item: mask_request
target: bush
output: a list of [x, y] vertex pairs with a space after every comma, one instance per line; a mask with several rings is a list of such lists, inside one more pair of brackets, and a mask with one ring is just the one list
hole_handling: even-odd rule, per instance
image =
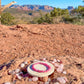
[[1, 23], [7, 25], [11, 25], [15, 24], [13, 20], [15, 19], [10, 13], [6, 12], [7, 13], [2, 13], [1, 16]]
[[44, 23], [49, 23], [49, 24], [53, 23], [53, 19], [48, 12], [46, 15], [41, 17], [40, 19], [39, 17], [38, 23], [40, 24], [46, 22]]

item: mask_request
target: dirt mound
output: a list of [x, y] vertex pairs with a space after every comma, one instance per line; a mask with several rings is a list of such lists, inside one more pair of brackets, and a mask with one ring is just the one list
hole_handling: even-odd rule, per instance
[[[84, 66], [84, 26], [81, 26], [69, 24], [49, 24], [51, 25], [46, 24], [42, 25], [44, 24], [39, 25], [35, 24], [27, 25], [21, 24], [23, 25], [8, 26], [0, 25], [0, 72], [1, 70], [3, 73], [3, 69], [6, 65], [6, 68], [10, 68], [12, 62], [13, 62], [17, 59], [21, 59], [27, 57], [29, 59], [38, 59], [44, 57], [49, 58], [47, 57], [52, 57], [54, 56], [63, 60], [65, 64], [66, 63], [69, 62], [69, 64], [66, 64], [67, 70], [71, 73], [67, 75], [69, 77], [71, 76], [73, 78], [70, 74], [73, 74], [75, 79], [75, 76], [79, 78], [73, 80], [75, 80], [75, 83], [70, 83], [71, 84], [79, 84], [83, 83], [82, 79], [80, 74], [84, 72], [83, 70]], [[18, 60], [16, 65], [18, 65], [18, 61], [19, 62]], [[74, 79], [72, 79], [69, 79], [70, 81]], [[80, 81], [81, 81], [81, 83], [77, 82]], [[0, 76], [0, 80], [2, 79]], [[84, 76], [84, 74], [81, 75]], [[68, 60], [67, 62], [65, 61]], [[82, 66], [81, 68], [79, 67]], [[79, 79], [81, 80], [76, 80]], [[74, 70], [74, 74], [73, 72]], [[77, 64], [79, 65], [76, 65]], [[69, 84], [69, 81], [68, 83]]]

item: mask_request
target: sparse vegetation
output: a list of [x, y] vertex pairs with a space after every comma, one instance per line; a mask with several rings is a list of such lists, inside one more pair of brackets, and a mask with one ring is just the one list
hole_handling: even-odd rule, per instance
[[[84, 7], [81, 6], [78, 6], [78, 8], [76, 8], [69, 12], [67, 9], [54, 8], [54, 10], [50, 12], [50, 14], [48, 13], [48, 14], [46, 14], [45, 16], [43, 16], [41, 18], [39, 18], [38, 23], [40, 24], [40, 23], [46, 22], [50, 24], [50, 23], [54, 23], [55, 24], [56, 23], [64, 22], [64, 23], [72, 23], [72, 24], [84, 25]], [[46, 16], [47, 15], [47, 17]], [[46, 18], [47, 18], [47, 19]]]
[[9, 11], [7, 12], [11, 13], [7, 16], [9, 17], [10, 15], [15, 17], [16, 18], [11, 20], [13, 21], [9, 22], [9, 20], [7, 24], [7, 18], [6, 19], [6, 20], [4, 19], [4, 22], [2, 19], [2, 23], [5, 24], [9, 25], [16, 24], [38, 24], [45, 23], [54, 24], [62, 22], [65, 23], [70, 23], [74, 24], [83, 25], [84, 23], [84, 7], [80, 6], [77, 7], [79, 8], [76, 8], [69, 12], [67, 9], [53, 8], [55, 9], [50, 12], [45, 12], [41, 10], [35, 11], [26, 11], [20, 10], [13, 8], [8, 8], [3, 12], [2, 17], [3, 18], [7, 17], [4, 13], [9, 14], [5, 12]]
[[7, 25], [13, 25], [14, 23], [13, 19], [14, 20], [15, 19], [10, 13], [6, 12], [7, 13], [2, 13], [1, 16], [1, 23]]

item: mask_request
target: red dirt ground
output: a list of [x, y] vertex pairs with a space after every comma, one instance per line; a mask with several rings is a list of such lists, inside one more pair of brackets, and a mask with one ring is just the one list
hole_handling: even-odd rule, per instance
[[[72, 62], [74, 56], [74, 63], [77, 60], [81, 60], [81, 62], [84, 63], [84, 31], [84, 26], [81, 26], [69, 24], [65, 24], [61, 23], [62, 24], [39, 24], [41, 25], [35, 24], [31, 24], [27, 25], [23, 24], [16, 26], [17, 25], [12, 26], [8, 26], [0, 25], [0, 65], [6, 64], [13, 60], [14, 60], [26, 57], [38, 59], [39, 58], [46, 57], [46, 58], [54, 56], [59, 57], [59, 58], [65, 60], [63, 59], [68, 58], [69, 55], [69, 60], [71, 59], [70, 63], [71, 62]], [[77, 83], [67, 83], [70, 84], [81, 84], [83, 83], [79, 83], [75, 82]], [[80, 74], [83, 72], [83, 78], [84, 76], [84, 69]], [[84, 67], [84, 65], [83, 63], [83, 67]], [[72, 71], [74, 69], [73, 67]], [[79, 72], [78, 70], [77, 72]]]

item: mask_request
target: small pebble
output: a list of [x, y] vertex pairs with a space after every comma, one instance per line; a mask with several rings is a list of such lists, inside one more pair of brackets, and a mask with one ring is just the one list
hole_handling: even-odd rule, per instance
[[8, 75], [11, 75], [12, 73], [12, 71], [10, 69], [8, 72]]
[[57, 60], [55, 59], [52, 61], [57, 62]]
[[57, 60], [57, 62], [60, 62], [60, 60]]
[[63, 77], [58, 77], [57, 79], [61, 84], [65, 84], [66, 82], [65, 78]]
[[61, 63], [57, 69], [57, 72], [61, 73], [63, 70], [64, 65], [62, 64]]
[[12, 75], [11, 74], [13, 75], [17, 73], [13, 70], [14, 71], [10, 71], [12, 70], [8, 71], [8, 75]]
[[51, 78], [48, 78], [48, 82], [52, 81], [51, 80]]
[[25, 60], [24, 64], [28, 64], [27, 60], [26, 62]]
[[25, 66], [25, 64], [23, 63], [19, 66], [22, 68], [26, 67]]
[[52, 60], [52, 64], [55, 64], [54, 60], [53, 62]]
[[66, 74], [66, 71], [63, 71], [63, 74]]
[[49, 84], [49, 82], [45, 82], [44, 84]]
[[59, 82], [55, 82], [54, 84], [59, 84]]
[[20, 72], [20, 69], [16, 69], [15, 72], [18, 73]]
[[5, 82], [7, 83], [3, 83], [6, 84], [12, 84], [9, 82]]
[[57, 68], [57, 72], [61, 73], [63, 70], [63, 68]]
[[61, 68], [64, 68], [64, 65], [62, 64], [61, 63], [59, 67]]
[[43, 58], [43, 61], [46, 61], [46, 58]]
[[38, 77], [33, 77], [32, 80], [34, 81], [38, 81]]
[[32, 81], [32, 78], [29, 78], [29, 81]]
[[55, 65], [54, 63], [55, 67], [59, 67], [59, 64], [55, 63]]
[[40, 60], [35, 60], [32, 62], [38, 62]]
[[16, 76], [18, 79], [22, 79], [22, 77], [18, 74], [16, 74]]
[[19, 74], [23, 74], [23, 72], [19, 72]]

